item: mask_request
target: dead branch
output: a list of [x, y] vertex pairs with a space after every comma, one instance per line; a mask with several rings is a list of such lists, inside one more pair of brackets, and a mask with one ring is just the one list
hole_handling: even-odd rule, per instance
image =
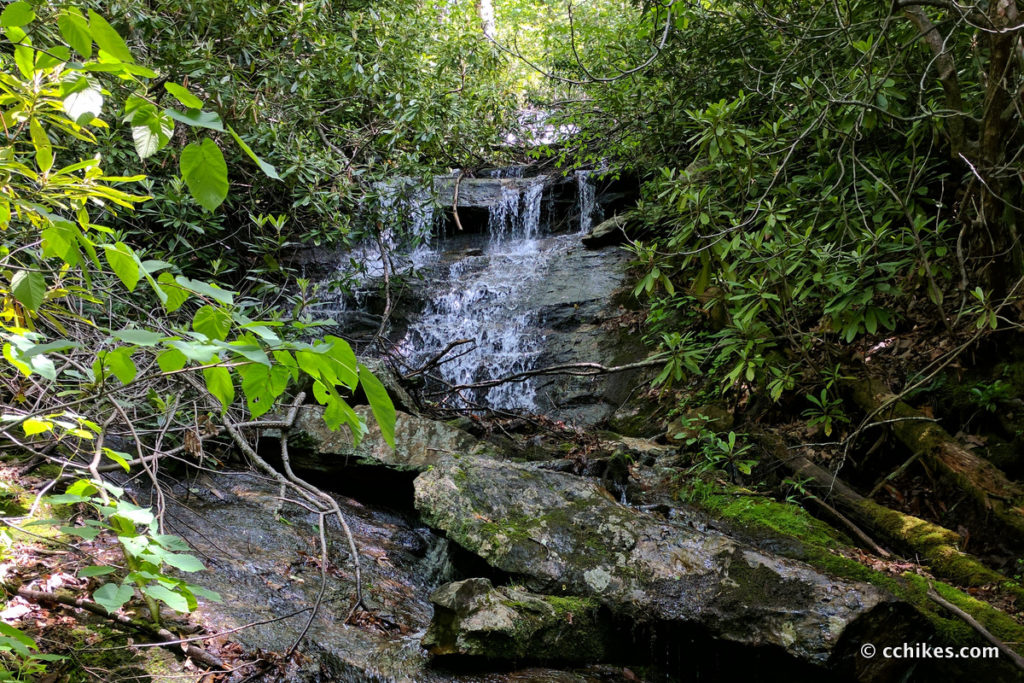
[[470, 389], [488, 388], [511, 382], [521, 382], [536, 376], [560, 375], [583, 376], [594, 376], [621, 372], [648, 367], [661, 366], [666, 360], [662, 357], [654, 357], [639, 362], [618, 366], [608, 367], [596, 362], [585, 362], [561, 364], [512, 374], [504, 377], [469, 384], [451, 385], [446, 392]]
[[458, 230], [462, 233], [463, 229], [458, 210], [458, 203], [460, 187], [463, 174], [461, 170], [456, 175], [454, 186], [452, 209], [454, 221]]
[[455, 347], [474, 342], [473, 339], [466, 338], [453, 341], [444, 347], [444, 349], [418, 368], [402, 375], [402, 380], [408, 380], [421, 374], [431, 369], [440, 363], [441, 359], [450, 351]]
[[179, 647], [188, 657], [210, 669], [224, 670], [223, 661], [202, 649], [181, 640], [175, 634], [164, 628], [160, 628], [138, 621], [119, 613], [110, 613], [100, 605], [65, 593], [51, 593], [7, 585], [2, 585], [5, 590], [37, 603], [59, 604], [63, 606], [83, 609], [95, 615], [109, 619], [122, 626], [142, 632], [173, 652]]
[[934, 586], [929, 586], [928, 597], [963, 620], [982, 636], [1010, 658], [1018, 668], [1024, 669], [1024, 657], [1022, 657], [1005, 643], [997, 638], [973, 617], [955, 605], [943, 598], [935, 591]]

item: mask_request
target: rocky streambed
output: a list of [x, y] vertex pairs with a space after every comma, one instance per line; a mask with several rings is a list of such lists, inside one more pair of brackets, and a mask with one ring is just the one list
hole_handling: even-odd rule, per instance
[[[345, 623], [355, 595], [354, 574], [345, 539], [335, 522], [328, 525], [330, 564], [322, 586], [316, 514], [281, 498], [276, 484], [251, 474], [217, 474], [179, 486], [167, 514], [174, 531], [188, 539], [216, 570], [205, 575], [205, 584], [224, 595], [224, 603], [203, 603], [198, 616], [215, 632], [257, 623], [231, 636], [252, 652], [283, 652], [305, 632], [297, 657], [280, 664], [277, 681], [622, 681], [729, 680], [743, 675], [761, 680], [897, 680], [911, 672], [945, 681], [954, 671], [948, 664], [863, 658], [859, 648], [867, 641], [880, 648], [905, 642], [944, 642], [933, 615], [888, 588], [894, 578], [821, 566], [803, 539], [778, 534], [772, 538], [719, 524], [698, 509], [663, 498], [672, 483], [674, 446], [637, 439], [607, 439], [589, 457], [598, 463], [629, 453], [632, 461], [625, 476], [635, 499], [623, 504], [595, 478], [570, 473], [581, 466], [553, 444], [531, 462], [510, 458], [499, 441], [484, 440], [452, 424], [400, 412], [398, 449], [390, 450], [373, 429], [358, 447], [323, 428], [317, 406], [306, 406], [289, 436], [295, 465], [318, 486], [335, 489], [360, 551], [365, 607]], [[993, 676], [1011, 675], [995, 661], [984, 664]]]

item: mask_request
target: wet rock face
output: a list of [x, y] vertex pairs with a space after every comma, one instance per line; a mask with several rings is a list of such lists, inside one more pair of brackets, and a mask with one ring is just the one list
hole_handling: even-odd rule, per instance
[[599, 603], [591, 599], [556, 597], [536, 594], [510, 587], [495, 588], [488, 579], [477, 578], [448, 584], [431, 595], [430, 600], [435, 606], [434, 618], [423, 640], [423, 645], [434, 655], [464, 655], [491, 659], [578, 662], [600, 661], [604, 655], [604, 643], [609, 629], [599, 615]]
[[301, 407], [289, 435], [292, 463], [303, 470], [333, 472], [350, 465], [362, 464], [379, 465], [402, 471], [421, 471], [435, 464], [440, 457], [468, 454], [484, 454], [488, 449], [483, 443], [463, 430], [445, 423], [426, 419], [400, 412], [396, 414], [395, 437], [396, 448], [392, 449], [385, 441], [368, 405], [353, 408], [366, 422], [369, 431], [355, 447], [348, 430], [330, 431], [323, 420], [323, 406], [307, 405]]
[[529, 466], [470, 458], [441, 461], [435, 468], [420, 475], [415, 482], [416, 505], [428, 523], [447, 532], [449, 537], [503, 571], [527, 577], [529, 588], [591, 596], [615, 612], [644, 620], [698, 624], [717, 637], [744, 644], [776, 646], [807, 662], [827, 664], [846, 630], [857, 622], [889, 613], [891, 597], [871, 585], [829, 577], [805, 564], [775, 557], [716, 533], [664, 521], [615, 503], [603, 490], [586, 480]]

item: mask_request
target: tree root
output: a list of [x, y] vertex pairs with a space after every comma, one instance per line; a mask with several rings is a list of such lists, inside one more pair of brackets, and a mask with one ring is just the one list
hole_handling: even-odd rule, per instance
[[864, 410], [890, 422], [894, 434], [913, 453], [921, 452], [921, 457], [945, 484], [969, 494], [983, 518], [989, 518], [1011, 536], [1018, 547], [1024, 546], [1024, 510], [1019, 506], [1024, 497], [1024, 490], [991, 463], [963, 447], [939, 425], [896, 397], [882, 381], [873, 379], [850, 382], [845, 385], [851, 390], [854, 401]]
[[100, 605], [74, 596], [69, 593], [53, 593], [38, 591], [23, 587], [16, 587], [4, 584], [3, 588], [9, 592], [14, 593], [30, 601], [42, 604], [58, 604], [63, 606], [83, 609], [93, 614], [113, 621], [119, 625], [141, 632], [173, 652], [183, 652], [186, 656], [210, 669], [224, 671], [225, 667], [220, 659], [204, 650], [180, 639], [177, 635], [164, 628], [159, 628], [130, 618], [118, 613], [110, 613]]
[[885, 543], [915, 557], [938, 577], [960, 586], [977, 586], [994, 585], [1016, 596], [1024, 597], [1024, 589], [1015, 585], [1005, 576], [987, 567], [971, 556], [959, 550], [962, 539], [957, 533], [928, 521], [890, 509], [862, 496], [833, 474], [801, 455], [787, 449], [777, 437], [763, 433], [756, 436], [767, 452], [798, 477], [807, 480], [807, 486]]

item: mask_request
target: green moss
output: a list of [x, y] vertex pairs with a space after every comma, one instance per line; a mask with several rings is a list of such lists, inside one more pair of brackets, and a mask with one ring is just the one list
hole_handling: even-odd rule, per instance
[[826, 548], [842, 547], [849, 544], [848, 539], [833, 528], [809, 514], [806, 510], [794, 504], [782, 503], [766, 497], [745, 495], [717, 486], [718, 492], [706, 496], [698, 502], [700, 507], [717, 517], [726, 519], [757, 537], [787, 537]]
[[554, 608], [556, 616], [561, 618], [570, 614], [577, 616], [582, 615], [599, 608], [599, 602], [591, 598], [578, 597], [574, 596], [543, 596], [544, 601]]

